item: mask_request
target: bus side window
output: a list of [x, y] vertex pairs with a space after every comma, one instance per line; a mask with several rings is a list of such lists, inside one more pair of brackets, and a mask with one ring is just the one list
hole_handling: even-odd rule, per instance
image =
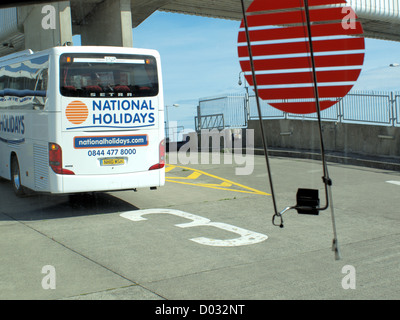
[[44, 108], [47, 94], [48, 74], [48, 69], [46, 68], [40, 71], [37, 76], [33, 94], [34, 94], [32, 101], [34, 110], [41, 110]]
[[4, 90], [5, 86], [6, 78], [3, 74], [2, 76], [3, 71], [2, 73], [2, 68], [0, 68], [0, 90]]
[[47, 68], [43, 70], [42, 74], [42, 78], [40, 90], [45, 90], [43, 91], [47, 92], [48, 80], [48, 70]]

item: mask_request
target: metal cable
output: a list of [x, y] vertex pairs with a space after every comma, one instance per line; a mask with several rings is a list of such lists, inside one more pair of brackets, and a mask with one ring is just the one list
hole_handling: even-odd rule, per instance
[[[263, 125], [261, 109], [259, 100], [257, 83], [256, 78], [253, 59], [249, 33], [245, 7], [244, 4], [244, 0], [241, 0], [243, 19], [245, 28], [247, 44], [250, 62], [255, 93], [258, 113], [259, 115], [259, 121], [262, 139], [262, 141], [265, 158], [267, 168], [272, 199], [273, 200], [274, 216], [279, 216], [277, 208], [274, 189], [273, 185], [271, 172], [268, 153], [267, 139], [264, 133], [264, 125]], [[283, 227], [282, 219], [281, 221], [281, 227]]]

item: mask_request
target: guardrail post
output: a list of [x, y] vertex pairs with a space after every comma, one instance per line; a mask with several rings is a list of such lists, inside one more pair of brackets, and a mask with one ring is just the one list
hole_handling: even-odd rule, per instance
[[394, 127], [396, 123], [395, 110], [395, 103], [396, 101], [394, 96], [394, 92], [392, 91], [390, 95], [390, 98], [389, 117], [391, 125], [392, 126]]
[[400, 124], [399, 113], [399, 109], [398, 100], [397, 100], [400, 96], [400, 95], [396, 94], [394, 97], [395, 102], [394, 103], [395, 117], [394, 117], [395, 119], [395, 123], [393, 124], [397, 125]]
[[344, 98], [338, 100], [337, 115], [337, 119], [338, 123], [342, 123], [343, 117], [343, 102]]

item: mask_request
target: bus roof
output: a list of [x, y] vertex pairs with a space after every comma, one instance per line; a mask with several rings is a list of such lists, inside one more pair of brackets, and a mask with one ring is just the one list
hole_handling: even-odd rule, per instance
[[14, 53], [1, 57], [0, 58], [0, 62], [2, 62], [13, 59], [24, 56], [30, 55], [34, 53], [31, 49], [28, 49], [26, 50]]
[[52, 53], [59, 55], [66, 53], [95, 53], [118, 54], [129, 54], [133, 52], [133, 51], [137, 54], [150, 54], [157, 57], [159, 54], [157, 50], [151, 49], [146, 49], [126, 47], [100, 46], [57, 46], [59, 47], [54, 47], [41, 51], [35, 52], [29, 49], [11, 54], [0, 58], [0, 65], [8, 64], [10, 60], [23, 60], [29, 56], [39, 56]]
[[120, 54], [128, 54], [133, 52], [140, 54], [147, 54], [158, 55], [157, 51], [153, 49], [148, 49], [136, 48], [126, 47], [104, 46], [61, 46], [55, 47], [50, 49], [57, 54], [60, 54], [69, 52], [74, 53], [74, 52], [79, 53], [99, 53]]

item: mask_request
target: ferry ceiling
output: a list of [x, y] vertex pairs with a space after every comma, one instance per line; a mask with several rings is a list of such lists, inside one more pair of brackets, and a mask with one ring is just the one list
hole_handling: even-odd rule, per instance
[[[68, 15], [64, 14], [62, 28], [64, 27], [66, 19], [70, 20], [70, 35], [81, 34], [83, 39], [84, 29], [97, 14], [101, 15], [101, 11], [108, 13], [108, 10], [117, 10], [121, 17], [131, 21], [123, 20], [125, 25], [121, 32], [124, 33], [136, 27], [157, 10], [162, 11], [232, 20], [242, 20], [241, 0], [118, 0], [87, 0], [55, 1], [51, 2], [38, 0], [3, 0], [0, 4], [0, 9], [8, 8], [8, 10], [0, 10], [0, 56], [26, 49], [28, 43], [25, 38], [28, 34], [24, 29], [24, 20], [27, 15], [19, 12], [32, 12], [26, 6], [38, 5], [42, 7], [49, 3], [59, 7], [68, 8]], [[365, 37], [396, 41], [400, 41], [400, 0], [347, 0], [359, 17], [363, 27]], [[119, 45], [132, 47], [132, 43], [122, 41]], [[251, 4], [253, 0], [245, 0], [246, 7]], [[130, 32], [124, 37], [129, 38]], [[279, 0], [263, 0], [267, 1], [281, 1]], [[95, 45], [97, 43], [86, 43]], [[106, 43], [104, 45], [114, 45]]]

